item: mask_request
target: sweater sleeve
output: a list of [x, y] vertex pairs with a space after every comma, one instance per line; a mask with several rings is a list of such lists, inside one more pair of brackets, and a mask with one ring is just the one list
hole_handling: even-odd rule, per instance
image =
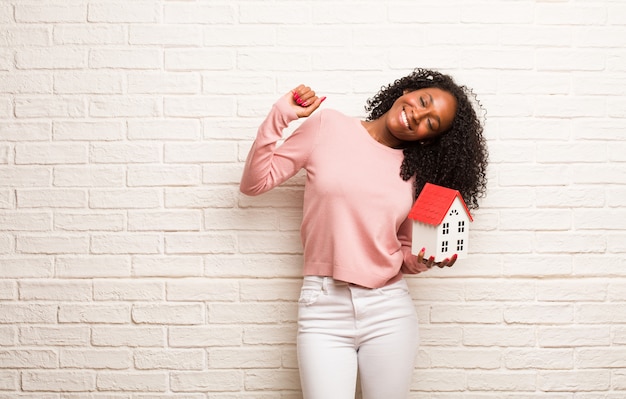
[[282, 137], [282, 133], [289, 123], [297, 119], [297, 115], [290, 107], [286, 98], [282, 97], [273, 106], [270, 112], [259, 128], [254, 142], [247, 157], [240, 185], [241, 192], [247, 195], [258, 195], [268, 191], [284, 182], [297, 173], [304, 165], [314, 145], [316, 133], [319, 129], [319, 111], [310, 117], [278, 147], [277, 143]]
[[417, 262], [417, 257], [412, 254], [412, 222], [408, 217], [401, 225], [398, 231], [398, 238], [401, 244], [401, 250], [403, 254], [403, 264], [400, 270], [404, 273], [410, 273], [409, 270], [416, 268]]

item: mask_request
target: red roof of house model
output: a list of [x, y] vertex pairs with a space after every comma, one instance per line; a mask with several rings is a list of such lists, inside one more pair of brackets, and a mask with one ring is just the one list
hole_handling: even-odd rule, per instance
[[472, 217], [459, 191], [429, 183], [426, 183], [414, 204], [408, 216], [410, 219], [437, 226], [442, 223], [449, 209], [458, 196], [470, 220], [473, 221]]

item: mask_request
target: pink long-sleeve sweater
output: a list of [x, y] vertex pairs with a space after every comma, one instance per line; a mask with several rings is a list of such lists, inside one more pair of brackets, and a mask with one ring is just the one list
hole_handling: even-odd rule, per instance
[[274, 106], [260, 127], [246, 162], [240, 186], [241, 191], [248, 195], [258, 195], [278, 186], [304, 168], [306, 172], [301, 237], [304, 249], [304, 275], [325, 276], [370, 288], [379, 288], [402, 278], [401, 268], [406, 257], [410, 257], [411, 224], [407, 217], [413, 202], [413, 180], [405, 181], [399, 175], [404, 152], [383, 145], [372, 138], [359, 120], [330, 109], [319, 110], [309, 117], [279, 146], [277, 142], [282, 138], [282, 133], [291, 121], [299, 119], [284, 96]]

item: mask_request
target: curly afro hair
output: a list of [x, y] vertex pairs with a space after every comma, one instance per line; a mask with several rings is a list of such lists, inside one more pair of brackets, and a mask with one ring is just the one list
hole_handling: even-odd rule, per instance
[[419, 195], [426, 182], [452, 188], [459, 191], [470, 209], [478, 209], [478, 199], [482, 197], [486, 190], [486, 172], [488, 153], [483, 133], [483, 127], [474, 106], [480, 106], [471, 90], [464, 86], [457, 85], [451, 77], [436, 71], [418, 68], [409, 75], [399, 79], [380, 90], [376, 95], [368, 100], [365, 109], [368, 113], [367, 121], [375, 120], [384, 115], [404, 92], [434, 87], [451, 93], [457, 99], [457, 110], [451, 128], [429, 143], [409, 142], [404, 149], [404, 158], [399, 175], [406, 181], [415, 175], [415, 196]]

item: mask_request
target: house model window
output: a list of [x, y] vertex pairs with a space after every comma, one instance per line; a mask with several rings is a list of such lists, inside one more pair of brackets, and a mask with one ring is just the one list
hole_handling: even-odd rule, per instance
[[460, 193], [456, 190], [432, 184], [426, 183], [407, 217], [413, 220], [412, 243], [412, 252], [417, 255], [421, 248], [426, 248], [426, 257], [434, 256], [437, 263], [456, 254], [460, 259], [467, 256], [469, 236], [469, 223], [473, 221], [472, 217]]

